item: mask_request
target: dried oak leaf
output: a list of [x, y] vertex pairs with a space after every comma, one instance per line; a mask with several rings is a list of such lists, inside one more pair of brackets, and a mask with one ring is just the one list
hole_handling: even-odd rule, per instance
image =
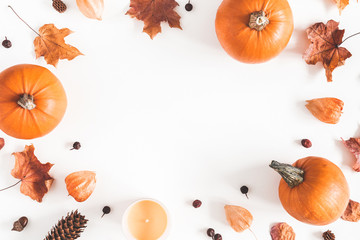
[[326, 71], [327, 82], [332, 82], [332, 72], [336, 67], [344, 65], [346, 59], [352, 56], [352, 55], [346, 48], [340, 47], [345, 30], [339, 30], [338, 25], [340, 23], [333, 20], [329, 20], [326, 25], [322, 22], [316, 23], [308, 28], [306, 31], [308, 38], [311, 42], [308, 49], [304, 53], [303, 57], [307, 64], [311, 64], [313, 65], [321, 61]]
[[143, 32], [146, 32], [150, 37], [152, 39], [161, 31], [161, 27], [160, 23], [164, 21], [164, 22], [168, 22], [169, 26], [173, 28], [177, 28], [182, 29], [180, 25], [180, 17], [178, 13], [173, 9], [180, 5], [174, 0], [130, 0], [130, 8], [126, 14], [136, 18], [144, 22]]
[[253, 218], [252, 214], [246, 209], [242, 207], [233, 205], [225, 205], [225, 210], [226, 218], [231, 227], [237, 232], [242, 232], [247, 229], [250, 228], [251, 224], [252, 224]]
[[39, 36], [35, 38], [34, 43], [36, 58], [43, 56], [48, 64], [52, 64], [55, 68], [60, 59], [66, 59], [71, 60], [80, 55], [83, 55], [78, 49], [68, 44], [66, 44], [64, 38], [73, 32], [67, 28], [58, 29], [52, 24], [44, 24], [39, 30]]
[[360, 220], [360, 203], [352, 200], [350, 199], [347, 207], [345, 211], [341, 217], [344, 220], [352, 222], [356, 222]]
[[4, 138], [0, 138], [0, 150], [4, 147], [5, 143], [5, 142]]
[[356, 159], [356, 161], [354, 165], [353, 166], [353, 170], [357, 171], [355, 172], [360, 172], [360, 138], [349, 138], [349, 139], [345, 141], [343, 138], [342, 141], [344, 144], [348, 149], [351, 153], [353, 153]]
[[34, 154], [34, 145], [26, 146], [23, 152], [16, 152], [12, 154], [15, 156], [15, 164], [14, 168], [11, 172], [12, 176], [16, 178], [21, 180], [21, 184], [20, 189], [21, 193], [28, 196], [34, 200], [41, 202], [43, 197], [48, 191], [54, 179], [47, 173], [51, 168], [54, 165], [50, 163], [42, 164], [37, 158]]
[[271, 229], [270, 233], [272, 240], [295, 240], [295, 233], [292, 228], [291, 226], [284, 222], [280, 222], [280, 223], [275, 224]]

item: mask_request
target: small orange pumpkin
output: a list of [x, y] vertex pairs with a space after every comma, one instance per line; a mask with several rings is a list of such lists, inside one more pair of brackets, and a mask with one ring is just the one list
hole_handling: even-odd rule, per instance
[[239, 61], [247, 63], [257, 63], [264, 62], [278, 55], [286, 46], [293, 32], [293, 19], [292, 12], [287, 0], [223, 0], [218, 9], [215, 22], [216, 33], [221, 45], [228, 54]]
[[293, 165], [279, 163], [275, 161], [271, 162], [270, 166], [282, 176], [279, 187], [279, 198], [285, 210], [293, 217], [302, 222], [315, 225], [326, 225], [331, 223], [338, 219], [344, 212], [349, 202], [349, 189], [348, 184], [340, 168], [328, 160], [324, 158], [310, 156], [296, 161]]
[[23, 139], [31, 139], [40, 137], [52, 131], [60, 122], [65, 112], [67, 105], [66, 95], [63, 87], [60, 81], [47, 69], [41, 66], [26, 64], [22, 64], [13, 66], [5, 70], [0, 73], [0, 129], [7, 134], [13, 137]]
[[96, 175], [94, 172], [90, 171], [78, 171], [80, 172], [75, 172], [68, 175], [65, 180], [66, 186], [68, 192], [76, 201], [81, 202], [82, 202], [88, 199], [93, 192], [95, 188], [96, 184]]

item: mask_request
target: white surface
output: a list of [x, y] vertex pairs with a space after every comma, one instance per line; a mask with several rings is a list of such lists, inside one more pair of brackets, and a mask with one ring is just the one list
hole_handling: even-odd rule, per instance
[[[314, 155], [328, 158], [342, 168], [350, 185], [352, 199], [360, 201], [359, 174], [350, 169], [355, 159], [341, 144], [340, 137], [359, 137], [360, 94], [359, 68], [360, 52], [359, 37], [348, 40], [344, 45], [353, 55], [344, 65], [333, 72], [334, 83], [327, 83], [324, 71], [320, 65], [308, 66], [301, 57], [308, 44], [304, 30], [313, 23], [330, 19], [341, 20], [341, 28], [346, 28], [345, 37], [360, 30], [360, 25], [357, 20], [360, 6], [353, 0], [340, 16], [332, 0], [291, 0], [295, 24], [293, 37], [284, 52], [272, 61], [259, 65], [249, 65], [236, 62], [222, 50], [215, 35], [214, 20], [220, 0], [193, 0], [194, 10], [188, 13], [183, 9], [187, 0], [179, 0], [180, 6], [177, 10], [180, 14], [183, 31], [169, 28], [167, 24], [162, 24], [162, 32], [153, 41], [142, 31], [143, 23], [124, 15], [130, 1], [105, 0], [105, 11], [102, 22], [88, 19], [81, 14], [73, 0], [64, 0], [69, 9], [62, 15], [52, 9], [50, 0], [2, 0], [0, 4], [0, 34], [2, 39], [5, 35], [14, 43], [11, 49], [0, 48], [0, 70], [21, 63], [31, 63], [46, 66], [63, 82], [68, 98], [68, 108], [62, 123], [47, 136], [29, 141], [15, 139], [1, 134], [6, 140], [6, 146], [0, 153], [0, 186], [5, 187], [17, 181], [9, 174], [14, 164], [13, 151], [22, 151], [25, 144], [33, 143], [36, 148], [35, 153], [41, 161], [55, 163], [50, 173], [56, 180], [51, 190], [40, 204], [21, 194], [18, 187], [0, 193], [0, 237], [7, 240], [42, 239], [54, 224], [69, 211], [77, 208], [91, 221], [80, 239], [93, 240], [98, 239], [115, 240], [124, 239], [121, 227], [122, 214], [128, 205], [136, 199], [147, 197], [158, 199], [168, 207], [174, 219], [170, 239], [207, 239], [206, 228], [212, 227], [223, 235], [223, 240], [252, 239], [250, 232], [236, 233], [226, 223], [223, 204], [236, 204], [247, 208], [255, 216], [252, 228], [259, 240], [271, 239], [269, 229], [274, 222], [285, 221], [293, 227], [299, 239], [321, 239], [321, 232], [331, 229], [339, 240], [350, 239], [358, 235], [358, 224], [340, 220], [328, 226], [310, 226], [294, 220], [283, 209], [278, 198], [277, 189], [280, 176], [267, 166], [272, 159], [290, 163], [305, 156]], [[25, 20], [36, 29], [47, 23], [54, 23], [58, 28], [67, 27], [75, 32], [65, 39], [85, 54], [70, 61], [61, 61], [57, 69], [45, 63], [42, 57], [36, 61], [32, 43], [35, 36], [8, 8], [8, 4], [12, 5]], [[327, 125], [314, 118], [304, 107], [304, 100], [327, 96], [341, 98], [345, 103], [344, 113], [338, 125]], [[64, 180], [69, 173], [79, 170], [92, 170], [97, 172], [97, 185], [93, 194], [86, 202], [78, 203], [67, 195]], [[29, 218], [29, 225], [22, 233], [11, 232], [12, 223], [24, 214]], [[312, 139], [313, 147], [305, 150], [298, 142], [303, 138]], [[243, 183], [250, 187], [249, 200], [238, 190]], [[68, 151], [73, 141], [80, 141], [83, 147], [78, 151]], [[202, 208], [194, 209], [190, 203], [197, 198], [203, 201]], [[100, 219], [104, 205], [111, 206], [112, 212]]]

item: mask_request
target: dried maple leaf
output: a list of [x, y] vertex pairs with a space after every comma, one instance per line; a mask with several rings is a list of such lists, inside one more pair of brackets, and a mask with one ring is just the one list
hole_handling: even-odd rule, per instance
[[295, 233], [292, 228], [291, 226], [284, 222], [282, 222], [274, 225], [271, 229], [270, 233], [272, 240], [295, 240]]
[[4, 147], [5, 143], [5, 142], [4, 138], [0, 138], [0, 150]]
[[360, 220], [360, 203], [352, 200], [350, 199], [347, 207], [344, 213], [341, 217], [344, 220], [352, 222], [356, 222]]
[[242, 232], [247, 229], [249, 229], [251, 225], [253, 220], [253, 216], [252, 215], [248, 210], [244, 208], [239, 206], [229, 205], [225, 205], [225, 210], [226, 218], [231, 227], [237, 232]]
[[143, 32], [146, 32], [150, 37], [152, 39], [161, 31], [161, 27], [160, 23], [164, 21], [168, 22], [169, 26], [173, 28], [173, 27], [177, 28], [182, 29], [180, 25], [180, 17], [177, 12], [174, 11], [175, 6], [176, 7], [180, 5], [174, 0], [131, 0], [130, 4], [130, 8], [126, 14], [136, 18], [144, 22]]
[[61, 59], [66, 59], [71, 60], [78, 56], [82, 54], [78, 49], [68, 44], [66, 44], [64, 38], [73, 32], [67, 28], [58, 29], [52, 24], [44, 24], [39, 30], [38, 37], [35, 38], [34, 43], [36, 58], [43, 56], [48, 64], [52, 64], [55, 68], [60, 58]]
[[357, 171], [355, 172], [360, 172], [360, 138], [349, 138], [349, 139], [345, 141], [343, 138], [342, 141], [344, 144], [348, 149], [351, 153], [353, 153], [356, 159], [356, 161], [354, 165], [353, 166], [353, 170]]
[[311, 42], [309, 48], [305, 52], [303, 56], [304, 60], [309, 64], [315, 64], [321, 61], [326, 71], [327, 82], [332, 82], [332, 72], [335, 68], [339, 66], [344, 65], [346, 59], [352, 56], [352, 55], [347, 49], [339, 46], [344, 42], [342, 40], [345, 30], [339, 30], [338, 25], [340, 23], [333, 20], [329, 20], [326, 25], [322, 22], [316, 23], [307, 29], [306, 31], [308, 38]]
[[42, 164], [37, 158], [34, 154], [34, 145], [26, 146], [23, 152], [17, 152], [12, 154], [15, 156], [15, 164], [14, 168], [11, 172], [12, 176], [18, 179], [20, 179], [21, 183], [20, 189], [21, 193], [28, 196], [34, 200], [41, 202], [43, 197], [48, 191], [54, 179], [47, 173], [51, 168], [54, 165], [50, 163]]

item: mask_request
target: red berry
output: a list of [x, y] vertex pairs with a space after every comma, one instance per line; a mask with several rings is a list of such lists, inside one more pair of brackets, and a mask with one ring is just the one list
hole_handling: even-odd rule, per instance
[[308, 139], [302, 139], [301, 142], [302, 146], [306, 148], [310, 148], [312, 146], [312, 142]]
[[199, 208], [202, 204], [203, 203], [199, 200], [195, 200], [194, 202], [193, 200], [193, 207], [195, 208]]

